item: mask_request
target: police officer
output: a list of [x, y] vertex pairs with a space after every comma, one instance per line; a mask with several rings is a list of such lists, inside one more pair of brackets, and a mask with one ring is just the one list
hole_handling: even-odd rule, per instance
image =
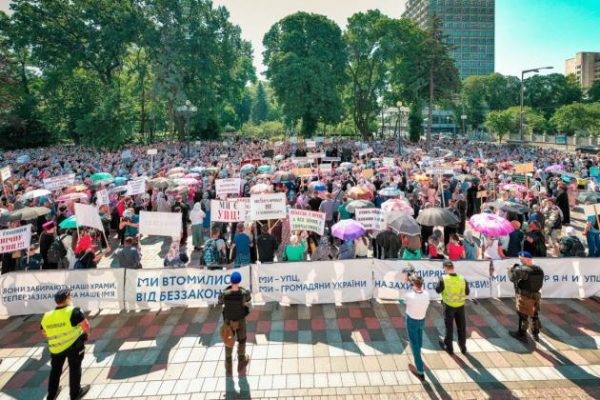
[[[242, 278], [240, 273], [236, 271], [231, 274], [231, 285], [226, 288], [225, 291], [220, 294], [218, 302], [223, 305], [223, 316], [225, 328], [231, 329], [232, 338], [237, 338], [238, 344], [238, 372], [242, 372], [249, 362], [249, 358], [246, 354], [245, 350], [246, 344], [246, 323], [245, 318], [249, 313], [249, 303], [251, 299], [250, 291], [240, 286]], [[233, 342], [230, 347], [226, 345], [226, 357], [225, 364], [227, 377], [232, 375], [232, 364]]]
[[511, 267], [508, 272], [510, 281], [515, 285], [516, 299], [516, 305], [518, 317], [518, 330], [509, 332], [511, 336], [523, 342], [527, 342], [527, 332], [529, 325], [529, 318], [531, 318], [531, 332], [535, 341], [539, 341], [539, 335], [541, 327], [538, 314], [539, 313], [541, 296], [540, 291], [543, 285], [544, 273], [540, 266], [534, 265], [531, 253], [525, 251], [521, 251], [518, 256], [522, 264], [516, 264]]
[[450, 355], [454, 355], [453, 344], [453, 321], [457, 326], [458, 342], [460, 349], [463, 354], [467, 354], [466, 341], [466, 320], [464, 307], [466, 296], [469, 296], [469, 287], [467, 281], [462, 277], [455, 273], [452, 261], [444, 261], [443, 266], [446, 274], [441, 277], [436, 287], [436, 292], [441, 293], [444, 312], [445, 329], [446, 331], [445, 337], [439, 339], [439, 345]]
[[90, 389], [89, 385], [81, 386], [81, 366], [85, 350], [84, 345], [90, 330], [90, 326], [81, 309], [70, 305], [71, 296], [69, 289], [61, 289], [55, 295], [56, 308], [45, 313], [41, 321], [41, 328], [48, 341], [49, 350], [51, 354], [51, 369], [48, 387], [48, 400], [56, 399], [60, 390], [59, 383], [64, 363], [68, 358], [69, 368], [70, 400], [81, 399]]

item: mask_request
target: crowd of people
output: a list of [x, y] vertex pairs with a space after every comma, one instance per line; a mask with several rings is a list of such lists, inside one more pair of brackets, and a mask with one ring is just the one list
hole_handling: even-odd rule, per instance
[[[31, 223], [33, 232], [31, 249], [2, 254], [2, 273], [19, 270], [74, 268], [95, 268], [103, 257], [111, 257], [114, 267], [141, 268], [142, 262], [139, 228], [140, 211], [180, 212], [183, 226], [179, 240], [173, 240], [164, 257], [164, 267], [190, 266], [195, 251], [200, 264], [209, 266], [244, 265], [256, 262], [309, 261], [372, 257], [394, 259], [503, 259], [526, 251], [534, 257], [600, 257], [600, 230], [596, 211], [586, 213], [587, 220], [578, 232], [571, 216], [573, 207], [596, 203], [598, 193], [598, 157], [546, 148], [503, 145], [455, 140], [440, 140], [428, 151], [418, 146], [405, 146], [400, 156], [395, 141], [356, 142], [338, 138], [325, 140], [272, 142], [243, 140], [210, 141], [194, 146], [166, 143], [111, 152], [76, 146], [42, 148], [0, 153], [0, 165], [9, 167], [11, 176], [2, 183], [0, 224], [3, 230]], [[288, 219], [231, 223], [211, 222], [211, 200], [216, 199], [216, 179], [242, 178], [239, 194], [228, 196], [236, 198], [265, 193], [285, 193], [288, 207], [323, 212], [326, 218], [323, 236], [311, 231], [292, 231]], [[104, 231], [78, 226], [73, 214], [75, 203], [96, 204]], [[376, 229], [362, 226], [355, 216], [359, 208], [381, 209], [386, 222]], [[54, 191], [44, 190], [44, 179], [75, 174], [73, 185]], [[127, 194], [127, 181], [146, 177], [146, 191], [132, 196]], [[97, 192], [107, 189], [109, 204], [100, 203]], [[147, 155], [148, 148], [156, 149], [156, 155]]]

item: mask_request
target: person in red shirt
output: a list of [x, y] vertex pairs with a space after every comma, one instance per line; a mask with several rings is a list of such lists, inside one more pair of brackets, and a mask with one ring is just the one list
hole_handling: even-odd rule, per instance
[[454, 261], [456, 260], [465, 259], [465, 251], [464, 246], [460, 243], [459, 238], [457, 234], [450, 235], [450, 240], [447, 246], [448, 254], [449, 259]]

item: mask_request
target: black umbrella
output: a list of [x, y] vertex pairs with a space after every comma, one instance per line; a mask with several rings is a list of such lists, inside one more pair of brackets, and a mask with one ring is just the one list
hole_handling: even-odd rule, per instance
[[577, 201], [580, 203], [587, 204], [593, 204], [600, 203], [600, 192], [581, 192], [577, 197]]
[[524, 214], [528, 213], [532, 211], [531, 209], [523, 205], [515, 203], [509, 202], [505, 202], [500, 208], [502, 211], [519, 214]]
[[460, 219], [453, 213], [449, 209], [435, 208], [428, 208], [421, 211], [418, 216], [416, 220], [419, 224], [426, 226], [451, 226], [460, 223]]
[[21, 209], [20, 209], [4, 214], [0, 218], [0, 220], [5, 221], [17, 221], [21, 220], [26, 221], [36, 219], [37, 217], [49, 214], [51, 211], [50, 209], [43, 207], [26, 207]]

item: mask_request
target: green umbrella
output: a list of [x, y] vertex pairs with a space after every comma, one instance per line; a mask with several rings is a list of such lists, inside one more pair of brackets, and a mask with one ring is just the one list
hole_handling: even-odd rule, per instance
[[113, 180], [113, 176], [111, 174], [104, 172], [98, 172], [100, 173], [96, 173], [89, 178], [93, 181], [96, 181]]
[[258, 173], [270, 173], [272, 171], [272, 167], [269, 165], [262, 165], [257, 168]]
[[63, 229], [76, 229], [78, 226], [76, 219], [76, 216], [72, 216], [62, 221], [59, 225], [60, 228]]

